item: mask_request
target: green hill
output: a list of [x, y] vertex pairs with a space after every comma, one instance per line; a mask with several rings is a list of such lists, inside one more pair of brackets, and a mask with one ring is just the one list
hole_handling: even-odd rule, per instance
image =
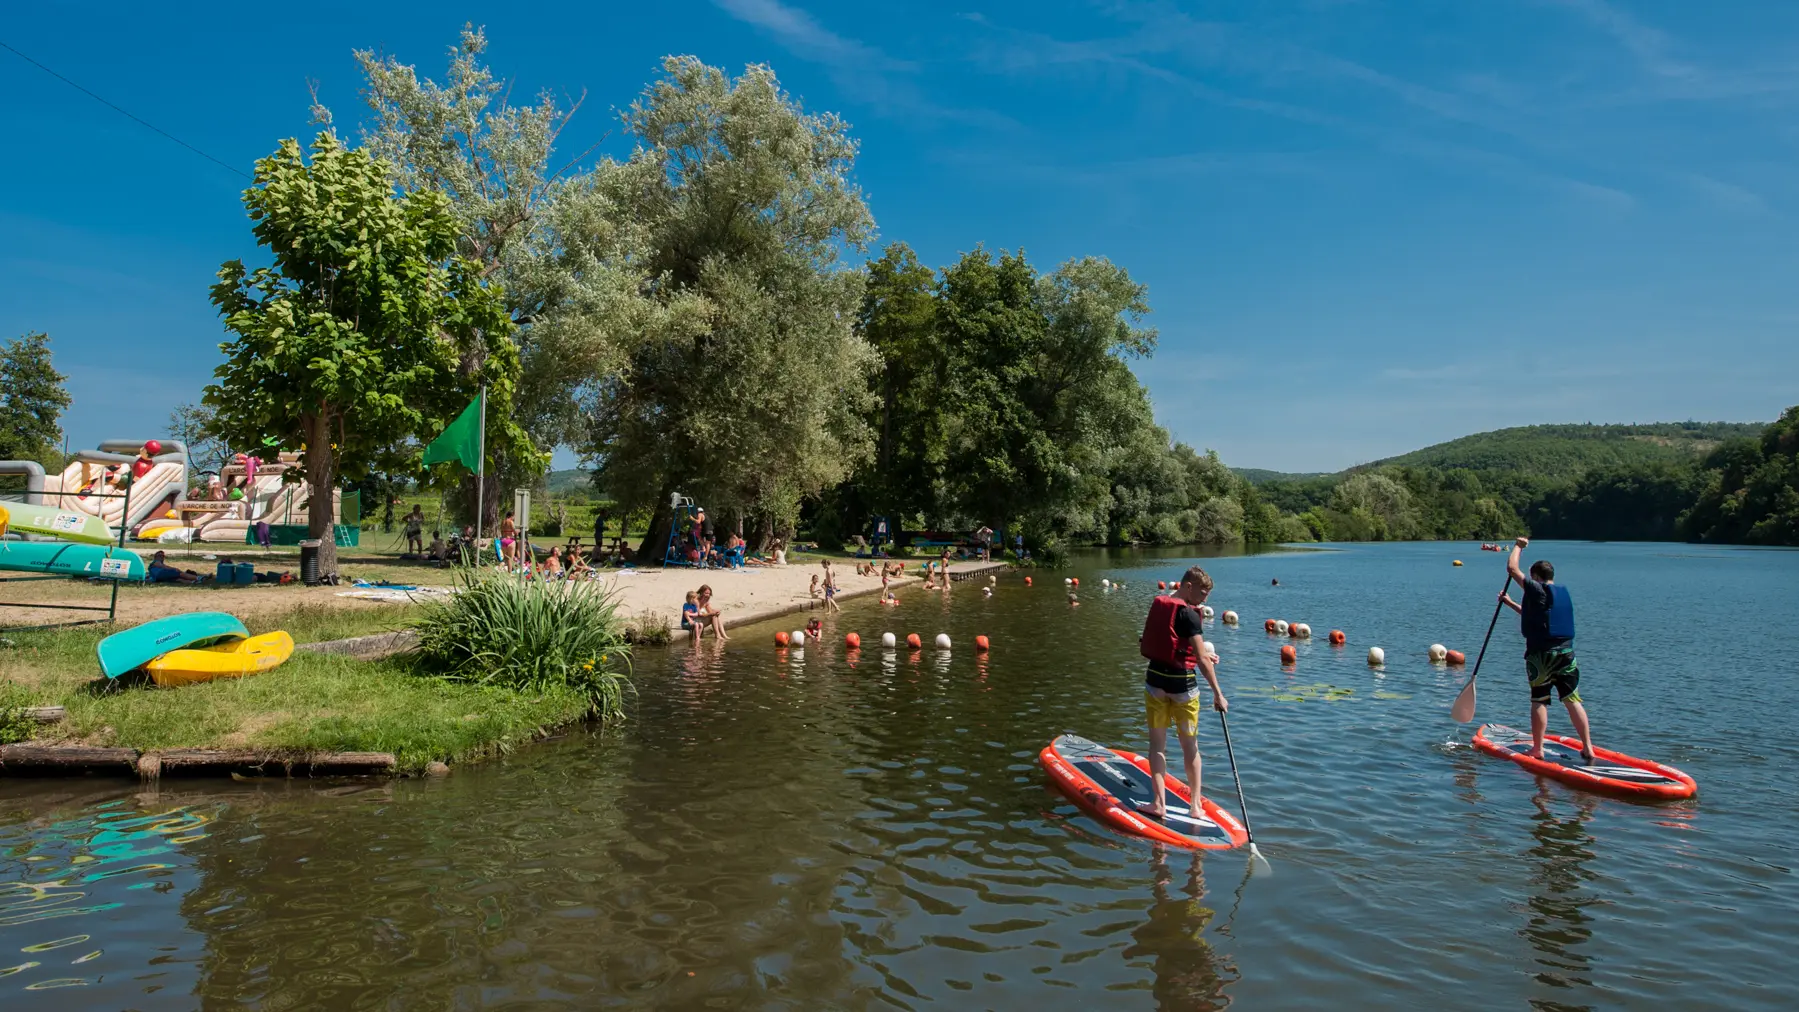
[[1638, 467], [1658, 463], [1692, 463], [1731, 437], [1759, 437], [1765, 423], [1689, 422], [1631, 425], [1562, 424], [1515, 427], [1470, 435], [1350, 469], [1357, 472], [1390, 465], [1431, 467], [1445, 470], [1463, 468], [1479, 472], [1521, 472], [1535, 478], [1574, 478], [1593, 470], [1612, 467]]
[[1231, 471], [1251, 484], [1256, 485], [1277, 481], [1298, 481], [1328, 476], [1328, 472], [1289, 473], [1257, 468], [1231, 467]]
[[544, 478], [545, 489], [548, 493], [559, 496], [588, 497], [597, 497], [592, 481], [592, 472], [578, 468], [550, 471]]

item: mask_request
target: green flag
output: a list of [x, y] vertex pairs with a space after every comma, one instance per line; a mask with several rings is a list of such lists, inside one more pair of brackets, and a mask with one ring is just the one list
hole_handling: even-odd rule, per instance
[[432, 442], [425, 448], [422, 463], [427, 466], [438, 462], [459, 461], [476, 475], [483, 474], [483, 434], [480, 427], [483, 413], [482, 396], [477, 396], [453, 422]]

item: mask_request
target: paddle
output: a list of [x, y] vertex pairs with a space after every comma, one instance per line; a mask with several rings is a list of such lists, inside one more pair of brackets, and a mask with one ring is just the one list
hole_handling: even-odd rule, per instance
[[1239, 774], [1229, 733], [1228, 724], [1224, 711], [1219, 711], [1221, 725], [1239, 801], [1251, 856], [1251, 874], [1260, 875], [1272, 874], [1271, 865], [1261, 854], [1255, 843]]
[[[1468, 682], [1455, 701], [1451, 710], [1452, 719], [1459, 723], [1466, 723], [1473, 720], [1476, 706], [1476, 681], [1482, 660], [1497, 622], [1500, 610], [1504, 607], [1503, 601], [1496, 602], [1494, 613], [1477, 659], [1476, 664]], [[1502, 588], [1502, 597], [1509, 589], [1511, 578], [1509, 569]]]

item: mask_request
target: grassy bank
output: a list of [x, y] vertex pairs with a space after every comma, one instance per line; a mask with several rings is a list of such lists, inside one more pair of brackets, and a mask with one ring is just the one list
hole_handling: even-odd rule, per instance
[[[448, 681], [423, 675], [415, 663], [402, 659], [371, 661], [300, 651], [278, 669], [255, 677], [219, 681], [169, 690], [129, 677], [112, 686], [99, 677], [94, 648], [109, 629], [89, 628], [9, 633], [10, 647], [0, 648], [0, 740], [57, 740], [149, 750], [186, 747], [390, 752], [404, 771], [419, 771], [432, 761], [464, 762], [502, 753], [552, 727], [581, 719], [592, 709], [589, 696], [578, 686], [541, 682], [525, 690], [509, 685]], [[251, 616], [251, 633], [284, 628], [302, 644], [389, 630], [411, 617], [404, 612], [358, 612], [308, 606], [286, 613]], [[6, 716], [7, 707], [63, 704], [68, 716], [59, 724], [37, 727]]]

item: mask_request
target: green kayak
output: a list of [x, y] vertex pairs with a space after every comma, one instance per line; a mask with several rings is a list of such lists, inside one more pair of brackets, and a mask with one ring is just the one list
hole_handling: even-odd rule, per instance
[[145, 566], [140, 556], [131, 550], [118, 547], [57, 542], [33, 542], [0, 540], [0, 570], [56, 575], [85, 576], [107, 579], [142, 581], [146, 574]]
[[14, 531], [43, 535], [73, 542], [97, 545], [115, 544], [118, 540], [115, 532], [100, 518], [84, 512], [19, 502], [2, 502], [0, 506], [0, 526]]
[[216, 612], [195, 612], [157, 619], [107, 637], [98, 643], [97, 652], [102, 671], [109, 678], [116, 678], [174, 650], [201, 647], [225, 640], [248, 638], [247, 629], [241, 621], [231, 614]]

